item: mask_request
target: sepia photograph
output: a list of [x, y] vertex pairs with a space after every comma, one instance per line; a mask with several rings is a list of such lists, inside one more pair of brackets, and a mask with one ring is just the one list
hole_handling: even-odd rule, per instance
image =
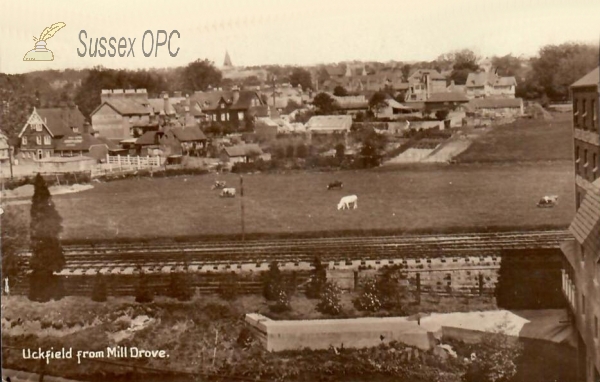
[[303, 0], [185, 0], [0, 1], [0, 138], [1, 382], [600, 382], [600, 2], [596, 0], [418, 0]]

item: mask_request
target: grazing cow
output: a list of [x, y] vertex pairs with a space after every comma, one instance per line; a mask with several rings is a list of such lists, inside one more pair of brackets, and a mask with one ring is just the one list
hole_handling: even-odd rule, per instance
[[557, 204], [558, 200], [558, 196], [556, 195], [552, 195], [548, 196], [545, 196], [540, 199], [537, 205], [539, 207], [552, 207]]
[[215, 181], [214, 185], [212, 187], [213, 191], [215, 189], [224, 189], [226, 186], [226, 182], [224, 181]]
[[355, 195], [352, 195], [348, 196], [342, 197], [340, 201], [337, 206], [338, 210], [345, 209], [350, 209], [350, 205], [352, 204], [354, 209], [358, 208], [357, 207], [357, 201], [358, 197]]
[[327, 189], [328, 190], [337, 189], [335, 188], [341, 189], [343, 188], [343, 184], [341, 181], [337, 181], [337, 180], [328, 184]]
[[220, 196], [223, 197], [235, 197], [236, 193], [236, 189], [234, 188], [224, 188], [221, 192]]

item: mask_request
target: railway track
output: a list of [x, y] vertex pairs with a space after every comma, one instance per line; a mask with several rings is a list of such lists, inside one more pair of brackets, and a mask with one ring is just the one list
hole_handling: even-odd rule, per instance
[[568, 231], [548, 231], [481, 233], [443, 235], [411, 235], [395, 236], [265, 240], [209, 242], [145, 243], [78, 245], [64, 245], [67, 269], [72, 270], [78, 269], [85, 274], [85, 270], [111, 269], [143, 266], [150, 269], [160, 269], [165, 266], [175, 266], [184, 263], [197, 268], [218, 269], [242, 268], [242, 264], [262, 267], [272, 261], [297, 265], [301, 263], [310, 264], [317, 255], [325, 262], [332, 261], [341, 264], [347, 264], [387, 261], [408, 258], [449, 257], [477, 258], [499, 256], [502, 251], [532, 249], [557, 248], [561, 242], [570, 238]]

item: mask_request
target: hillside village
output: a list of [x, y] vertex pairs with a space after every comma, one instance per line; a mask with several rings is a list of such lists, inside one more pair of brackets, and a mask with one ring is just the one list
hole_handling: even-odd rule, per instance
[[[469, 72], [465, 84], [459, 85], [449, 78], [449, 72], [415, 67], [409, 71], [397, 66], [374, 69], [365, 65], [349, 63], [327, 67], [323, 72], [306, 73], [312, 80], [311, 86], [303, 89], [301, 83], [294, 87], [289, 83], [269, 83], [266, 72], [234, 67], [227, 52], [221, 71], [230, 86], [186, 93], [182, 91], [162, 92], [153, 96], [145, 89], [101, 89], [100, 101], [87, 118], [75, 104], [54, 108], [33, 107], [18, 135], [2, 142], [11, 146], [13, 173], [60, 172], [64, 169], [88, 170], [110, 162], [110, 157], [158, 157], [161, 164], [181, 164], [186, 157], [207, 158], [201, 164], [221, 165], [230, 168], [235, 163], [276, 157], [277, 142], [300, 141], [312, 150], [300, 157], [341, 155], [348, 158], [358, 158], [365, 141], [348, 138], [358, 131], [372, 131], [384, 137], [386, 143], [373, 153], [382, 158], [386, 155], [396, 163], [409, 163], [422, 161], [447, 162], [467, 147], [446, 153], [438, 158], [428, 156], [462, 127], [474, 128], [509, 122], [526, 114], [523, 99], [515, 97], [517, 86], [515, 77], [498, 75], [490, 59], [480, 60], [478, 70]], [[416, 140], [408, 144], [406, 138], [427, 130], [442, 138], [429, 143]], [[243, 80], [249, 78], [257, 79], [259, 85], [243, 86]], [[4, 112], [10, 112], [11, 105], [5, 103]], [[328, 79], [319, 81], [324, 74]]]

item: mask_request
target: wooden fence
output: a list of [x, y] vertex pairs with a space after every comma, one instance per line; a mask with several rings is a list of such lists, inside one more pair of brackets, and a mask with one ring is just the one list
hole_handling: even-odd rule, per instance
[[162, 165], [163, 161], [161, 157], [155, 156], [148, 156], [144, 157], [140, 156], [119, 156], [121, 155], [113, 156], [106, 155], [106, 163], [99, 164], [91, 169], [91, 177], [94, 178], [108, 174], [119, 173], [125, 173], [132, 172], [143, 169], [157, 169]]

